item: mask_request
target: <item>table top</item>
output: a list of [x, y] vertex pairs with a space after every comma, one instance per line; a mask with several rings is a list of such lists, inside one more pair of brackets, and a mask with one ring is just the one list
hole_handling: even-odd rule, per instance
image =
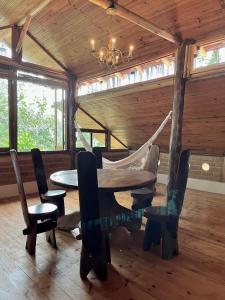
[[[99, 189], [110, 191], [112, 192], [125, 191], [142, 188], [151, 184], [156, 180], [156, 176], [152, 173], [147, 171], [141, 170], [119, 169], [115, 170], [105, 169], [98, 169], [98, 185]], [[54, 173], [50, 176], [50, 180], [53, 184], [61, 186], [67, 188], [78, 189], [78, 183], [77, 170], [68, 170], [66, 171], [61, 171]]]

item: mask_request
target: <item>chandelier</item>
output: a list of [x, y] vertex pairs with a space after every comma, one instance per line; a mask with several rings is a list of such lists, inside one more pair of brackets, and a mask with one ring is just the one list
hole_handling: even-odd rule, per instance
[[133, 57], [133, 54], [134, 46], [132, 45], [129, 46], [129, 51], [126, 53], [121, 50], [116, 48], [116, 39], [112, 38], [109, 42], [108, 46], [106, 48], [105, 46], [101, 47], [97, 52], [95, 46], [95, 41], [91, 39], [91, 54], [97, 59], [100, 64], [104, 64], [110, 69], [116, 68], [116, 67], [122, 63], [126, 63], [130, 61]]

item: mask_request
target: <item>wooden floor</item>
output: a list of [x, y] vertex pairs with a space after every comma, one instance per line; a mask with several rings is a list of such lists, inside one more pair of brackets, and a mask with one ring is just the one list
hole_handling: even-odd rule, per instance
[[[142, 252], [141, 247], [143, 231], [131, 237], [124, 229], [117, 230], [112, 237], [112, 264], [109, 268], [108, 280], [102, 283], [97, 280], [94, 274], [90, 274], [88, 280], [82, 282], [79, 276], [79, 259], [81, 242], [74, 239], [73, 235], [57, 231], [58, 251], [52, 249], [46, 241], [44, 235], [39, 235], [38, 240], [36, 258], [29, 257], [24, 248], [25, 238], [21, 232], [24, 226], [22, 215], [19, 202], [15, 200], [0, 202], [0, 299], [18, 300], [23, 299], [51, 299], [58, 300], [81, 299], [90, 299], [141, 300], [150, 299], [164, 300], [189, 299], [220, 300], [225, 299], [225, 196], [194, 191], [188, 191], [186, 197], [180, 225], [179, 237], [180, 255], [171, 261], [165, 261], [160, 258], [158, 247], [151, 252]], [[76, 192], [72, 192], [67, 195], [66, 205], [68, 210], [73, 210], [78, 207], [78, 196]], [[121, 203], [129, 207], [131, 200], [128, 193], [118, 193], [117, 197]], [[162, 203], [164, 198], [159, 192], [153, 203]], [[37, 199], [29, 199], [29, 203], [35, 203]]]

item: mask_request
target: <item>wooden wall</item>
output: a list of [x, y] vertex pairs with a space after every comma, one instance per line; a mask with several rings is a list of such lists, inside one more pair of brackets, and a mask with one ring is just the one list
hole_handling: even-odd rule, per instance
[[[51, 173], [61, 170], [70, 169], [70, 158], [68, 154], [44, 154], [43, 157], [47, 179]], [[16, 182], [15, 176], [12, 165], [11, 160], [9, 155], [0, 155], [0, 186], [4, 185], [15, 184]], [[21, 168], [22, 176], [24, 182], [28, 182], [35, 181], [32, 162], [30, 154], [19, 155], [19, 163]]]
[[[169, 111], [172, 109], [173, 88], [171, 80], [170, 86], [168, 86], [141, 91], [137, 91], [131, 86], [126, 86], [127, 92], [121, 94], [120, 89], [108, 93], [104, 92], [104, 98], [101, 93], [91, 96], [79, 98], [80, 104], [83, 108], [100, 121], [128, 146], [135, 149], [142, 145], [155, 131]], [[185, 148], [189, 148], [197, 153], [223, 155], [225, 152], [225, 79], [222, 74], [220, 77], [214, 78], [190, 80], [187, 84], [186, 90], [184, 116], [183, 137], [183, 144]], [[163, 151], [168, 151], [170, 128], [170, 121], [163, 132], [157, 140], [156, 143], [160, 145]], [[133, 89], [132, 93], [129, 91]]]

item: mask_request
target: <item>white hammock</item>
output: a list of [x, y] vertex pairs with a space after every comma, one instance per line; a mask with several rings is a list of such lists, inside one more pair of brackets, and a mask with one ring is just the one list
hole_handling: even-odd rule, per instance
[[[108, 169], [144, 169], [147, 159], [150, 147], [157, 138], [164, 128], [170, 118], [171, 118], [172, 112], [171, 110], [157, 130], [149, 140], [136, 151], [127, 157], [123, 159], [116, 161], [111, 161], [105, 158], [103, 158], [103, 168]], [[86, 151], [91, 151], [92, 153], [92, 149], [91, 147], [85, 138], [79, 127], [79, 126], [75, 120], [75, 126], [79, 137]]]

